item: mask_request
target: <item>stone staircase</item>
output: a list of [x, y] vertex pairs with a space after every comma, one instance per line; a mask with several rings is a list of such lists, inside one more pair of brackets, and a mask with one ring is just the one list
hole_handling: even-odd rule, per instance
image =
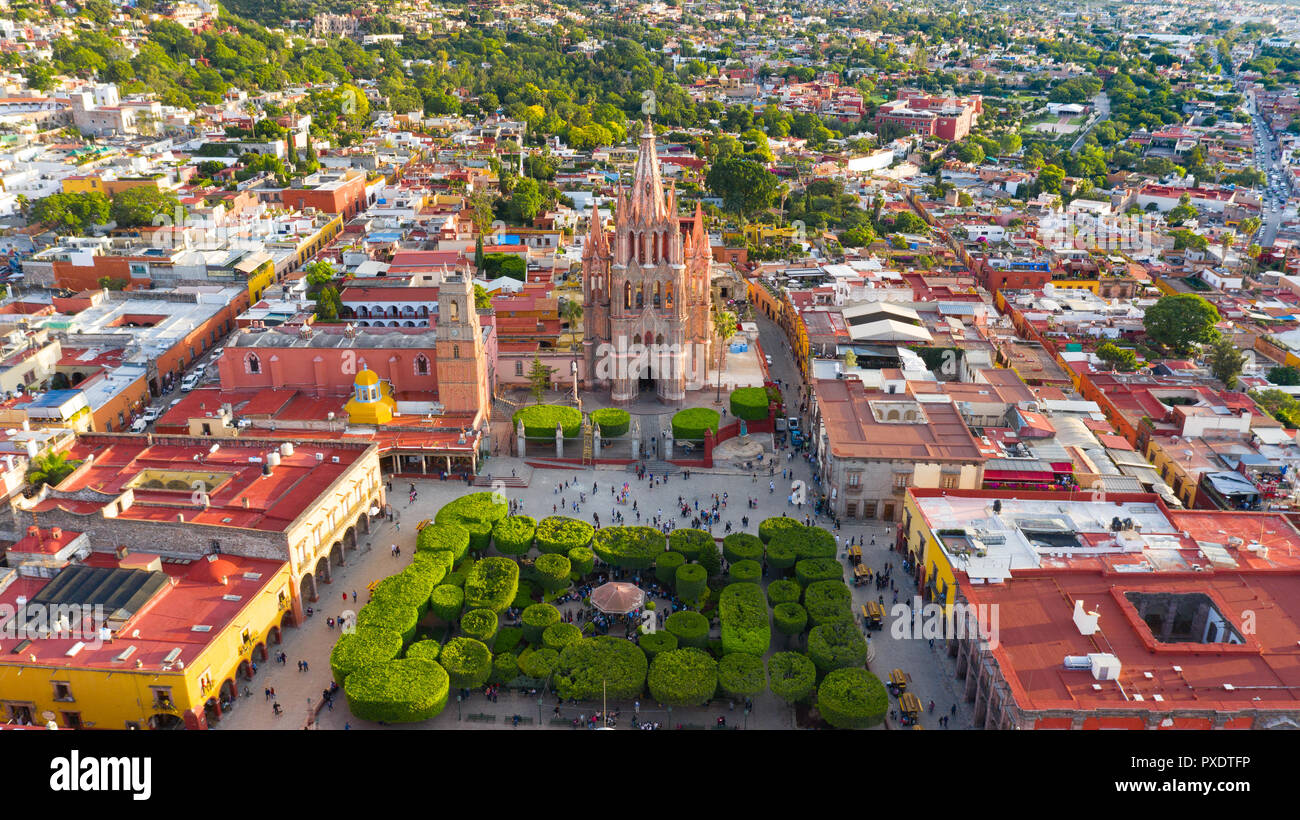
[[[676, 465], [667, 462], [659, 461], [650, 461], [645, 463], [646, 471], [658, 475], [675, 475], [682, 472], [681, 468]], [[630, 472], [636, 472], [636, 464], [629, 464], [626, 469]]]

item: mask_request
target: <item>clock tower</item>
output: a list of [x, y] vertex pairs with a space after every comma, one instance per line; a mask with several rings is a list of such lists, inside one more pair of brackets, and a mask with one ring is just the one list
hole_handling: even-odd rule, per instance
[[439, 306], [436, 329], [436, 361], [439, 399], [445, 413], [490, 418], [491, 403], [488, 389], [486, 359], [482, 331], [474, 301], [473, 280], [468, 274], [457, 272], [448, 275], [441, 284], [439, 292]]

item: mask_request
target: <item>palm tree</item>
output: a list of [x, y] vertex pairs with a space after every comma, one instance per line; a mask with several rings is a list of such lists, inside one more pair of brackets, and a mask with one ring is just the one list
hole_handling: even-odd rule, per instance
[[65, 452], [48, 452], [34, 458], [31, 463], [27, 475], [27, 480], [36, 490], [43, 485], [57, 486], [80, 465], [81, 461], [69, 461]]
[[576, 299], [568, 298], [565, 302], [561, 310], [562, 317], [568, 322], [571, 336], [576, 336], [577, 323], [582, 317], [584, 312], [582, 303]]
[[721, 375], [724, 362], [727, 342], [736, 334], [737, 317], [733, 312], [725, 310], [715, 310], [712, 315], [712, 327], [719, 340], [718, 371], [718, 386], [715, 404], [720, 405], [721, 401], [720, 395]]

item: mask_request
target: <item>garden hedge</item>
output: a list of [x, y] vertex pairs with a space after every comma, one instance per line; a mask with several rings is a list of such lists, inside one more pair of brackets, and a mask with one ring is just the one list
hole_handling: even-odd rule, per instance
[[525, 676], [543, 680], [549, 678], [555, 670], [559, 661], [559, 654], [556, 650], [549, 648], [543, 648], [530, 652], [526, 658], [521, 658], [521, 670]]
[[441, 619], [449, 623], [457, 620], [460, 616], [463, 608], [464, 598], [463, 591], [458, 587], [447, 584], [443, 584], [435, 588], [431, 596], [431, 610]]
[[764, 545], [762, 540], [751, 533], [737, 532], [725, 536], [723, 540], [723, 554], [729, 562], [748, 560], [761, 561], [764, 554]]
[[678, 640], [676, 635], [665, 630], [657, 630], [656, 632], [642, 634], [638, 639], [638, 644], [651, 660], [657, 653], [678, 649]]
[[596, 532], [592, 542], [592, 549], [601, 560], [614, 566], [625, 569], [646, 569], [652, 566], [655, 560], [664, 552], [667, 539], [661, 531], [647, 526], [622, 526], [604, 528]]
[[806, 655], [794, 652], [776, 652], [768, 659], [769, 687], [773, 694], [792, 704], [803, 701], [813, 692], [816, 682], [816, 666]]
[[703, 566], [696, 564], [687, 564], [678, 568], [675, 575], [675, 587], [678, 597], [685, 602], [693, 604], [697, 603], [707, 588], [707, 572]]
[[356, 718], [386, 723], [404, 723], [425, 721], [437, 716], [445, 706], [449, 691], [449, 675], [438, 662], [422, 658], [389, 661], [361, 669], [349, 675], [343, 686], [349, 709]]
[[562, 616], [559, 610], [551, 604], [545, 603], [532, 604], [524, 609], [521, 615], [521, 621], [524, 639], [533, 644], [541, 643], [545, 629], [562, 621]]
[[844, 574], [844, 567], [838, 560], [831, 558], [806, 558], [798, 561], [795, 566], [797, 582], [805, 586], [818, 581], [842, 581]]
[[532, 584], [522, 578], [519, 582], [515, 598], [511, 603], [511, 607], [522, 610], [535, 602], [532, 600], [533, 588]]
[[462, 616], [460, 623], [462, 633], [466, 636], [481, 641], [491, 649], [499, 627], [499, 617], [496, 612], [485, 609], [475, 609], [467, 612]]
[[441, 651], [439, 661], [449, 676], [453, 688], [466, 688], [473, 689], [486, 684], [492, 670], [492, 653], [482, 641], [466, 637], [457, 637], [448, 641]]
[[730, 407], [732, 415], [739, 419], [750, 421], [766, 420], [770, 413], [768, 391], [762, 387], [747, 387], [733, 390], [730, 394]]
[[455, 499], [442, 507], [435, 516], [435, 524], [459, 524], [470, 532], [470, 549], [479, 552], [489, 547], [493, 525], [508, 515], [508, 503], [498, 494], [491, 492], [475, 492]]
[[357, 615], [357, 627], [375, 627], [392, 630], [401, 636], [405, 645], [414, 639], [420, 616], [416, 607], [390, 601], [371, 601], [363, 606]]
[[760, 523], [758, 530], [759, 537], [765, 545], [770, 542], [773, 535], [777, 532], [784, 529], [801, 528], [805, 526], [797, 520], [787, 516], [777, 516], [766, 519]]
[[799, 559], [822, 558], [836, 558], [836, 542], [833, 534], [822, 527], [812, 526], [806, 527], [788, 528], [778, 531], [773, 537], [790, 543]]
[[783, 634], [789, 636], [799, 635], [806, 629], [809, 619], [808, 614], [802, 605], [792, 602], [785, 602], [776, 605], [773, 610], [773, 621], [777, 630]]
[[717, 411], [706, 408], [691, 408], [679, 411], [672, 416], [671, 423], [674, 440], [700, 441], [704, 439], [706, 430], [710, 430], [716, 435], [720, 420], [720, 415]]
[[[416, 551], [412, 557], [412, 562], [405, 571], [416, 573], [426, 576], [431, 579], [433, 587], [446, 582], [447, 575], [451, 572], [455, 559], [453, 553], [446, 551]], [[466, 532], [466, 543], [468, 543], [468, 533]]]
[[664, 629], [675, 636], [682, 647], [689, 647], [702, 648], [707, 646], [710, 624], [709, 619], [698, 612], [687, 610], [682, 610], [669, 615], [665, 620]]
[[862, 668], [841, 668], [827, 673], [817, 690], [817, 709], [823, 719], [833, 727], [843, 729], [865, 729], [882, 723], [889, 706], [889, 696], [882, 682], [873, 674]]
[[601, 438], [612, 438], [624, 435], [630, 429], [630, 416], [629, 412], [620, 408], [602, 408], [592, 412], [590, 416], [592, 423], [598, 425], [600, 429]]
[[770, 649], [771, 631], [768, 609], [763, 592], [758, 585], [750, 583], [733, 583], [724, 588], [720, 596], [718, 609], [721, 626], [722, 651], [724, 655], [736, 652], [745, 652], [762, 658]]
[[808, 613], [810, 621], [814, 626], [841, 620], [852, 620], [852, 593], [848, 586], [839, 580], [813, 581], [805, 590], [803, 604]]
[[772, 605], [789, 602], [800, 602], [803, 592], [801, 585], [794, 580], [786, 579], [780, 579], [769, 582], [767, 589], [767, 598]]
[[561, 622], [547, 627], [542, 634], [542, 645], [559, 652], [566, 646], [582, 639], [580, 628], [573, 624]]
[[675, 583], [677, 570], [687, 562], [685, 556], [677, 552], [663, 552], [656, 557], [654, 562], [656, 579], [662, 584], [666, 585]]
[[584, 577], [594, 572], [595, 562], [595, 555], [589, 547], [576, 547], [568, 551], [567, 556], [571, 563], [572, 571], [580, 577]]
[[537, 524], [536, 520], [529, 516], [517, 515], [504, 517], [494, 525], [492, 533], [493, 541], [497, 551], [505, 555], [524, 555], [532, 548]]
[[570, 586], [571, 561], [563, 554], [544, 554], [537, 558], [533, 566], [535, 576], [544, 589], [550, 592], [557, 592]]
[[523, 639], [523, 632], [522, 628], [511, 626], [500, 627], [493, 648], [495, 653], [509, 653], [514, 651]]
[[502, 557], [486, 557], [475, 562], [466, 579], [464, 588], [466, 607], [473, 609], [486, 608], [498, 612], [504, 611], [512, 604], [518, 591], [519, 575], [519, 565], [511, 559]]
[[702, 706], [712, 699], [718, 689], [718, 663], [703, 650], [694, 648], [681, 648], [657, 654], [649, 666], [648, 684], [651, 695], [657, 702], [669, 706]]
[[774, 569], [782, 571], [794, 567], [799, 559], [793, 542], [783, 538], [778, 534], [767, 544], [765, 552], [768, 564]]
[[410, 645], [405, 652], [405, 657], [409, 659], [416, 658], [427, 660], [437, 660], [441, 651], [441, 645], [435, 640], [421, 640]]
[[409, 567], [406, 570], [379, 581], [371, 592], [370, 603], [388, 603], [416, 608], [418, 620], [429, 609], [430, 596], [436, 584], [432, 571]]
[[718, 662], [718, 683], [723, 693], [730, 697], [740, 699], [757, 696], [767, 688], [766, 676], [762, 657], [738, 652], [726, 655]]
[[669, 549], [682, 554], [689, 561], [698, 561], [703, 550], [713, 544], [713, 535], [703, 530], [692, 528], [674, 529], [668, 539]]
[[868, 648], [866, 642], [856, 624], [850, 618], [816, 626], [810, 630], [807, 641], [808, 655], [820, 672], [827, 673], [839, 668], [854, 667], [863, 667], [867, 662]]
[[758, 584], [761, 580], [762, 569], [760, 564], [753, 560], [740, 560], [732, 563], [729, 568], [729, 578], [732, 583], [738, 582]]
[[393, 660], [402, 652], [404, 642], [400, 633], [390, 629], [358, 625], [355, 631], [342, 634], [331, 651], [330, 663], [333, 679], [342, 686], [348, 676], [359, 669]]
[[595, 531], [593, 526], [588, 522], [565, 516], [556, 515], [544, 518], [537, 524], [536, 539], [538, 550], [543, 553], [565, 555], [573, 548], [590, 546]]
[[563, 437], [567, 439], [577, 437], [580, 433], [582, 422], [582, 414], [577, 408], [561, 405], [539, 404], [521, 408], [512, 415], [512, 429], [517, 429], [519, 422], [523, 423], [525, 437], [532, 439], [553, 439], [557, 425], [562, 427]]
[[446, 523], [436, 523], [428, 525], [419, 531], [416, 541], [416, 552], [435, 552], [442, 551], [452, 553], [453, 563], [464, 557], [470, 547], [471, 533], [467, 527], [449, 519]]
[[557, 694], [561, 699], [594, 700], [602, 698], [602, 682], [610, 700], [628, 700], [640, 697], [645, 686], [648, 664], [646, 656], [640, 647], [625, 639], [608, 636], [583, 639], [562, 649], [554, 680]]
[[494, 655], [492, 661], [492, 671], [488, 681], [503, 685], [508, 684], [520, 676], [521, 671], [517, 656], [509, 652], [501, 652]]

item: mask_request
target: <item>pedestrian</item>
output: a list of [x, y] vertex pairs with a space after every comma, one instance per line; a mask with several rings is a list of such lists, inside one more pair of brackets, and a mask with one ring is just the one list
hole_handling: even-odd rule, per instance
[[303, 671], [305, 672], [309, 672], [309, 666], [308, 662], [304, 660], [302, 663]]
[[268, 701], [271, 699], [271, 691], [269, 687], [265, 689], [265, 700]]

